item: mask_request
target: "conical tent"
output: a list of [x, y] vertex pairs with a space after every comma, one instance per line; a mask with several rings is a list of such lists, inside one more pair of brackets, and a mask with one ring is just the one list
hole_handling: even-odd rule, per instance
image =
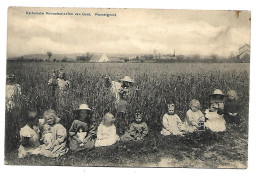
[[108, 57], [104, 54], [100, 57], [99, 62], [105, 62], [109, 61]]

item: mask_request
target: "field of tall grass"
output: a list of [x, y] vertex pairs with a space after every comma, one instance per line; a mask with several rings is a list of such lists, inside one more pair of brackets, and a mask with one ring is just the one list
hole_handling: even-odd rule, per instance
[[[36, 108], [41, 116], [46, 109], [52, 107], [52, 102], [51, 90], [47, 83], [51, 77], [53, 70], [64, 68], [68, 78], [71, 82], [71, 87], [62, 104], [57, 100], [57, 105], [56, 110], [61, 119], [61, 122], [68, 130], [74, 118], [72, 111], [77, 108], [82, 103], [88, 103], [94, 110], [94, 119], [99, 124], [105, 111], [108, 110], [115, 114], [114, 105], [114, 98], [109, 89], [105, 87], [104, 80], [105, 76], [109, 76], [113, 81], [118, 74], [122, 79], [125, 75], [131, 76], [135, 81], [134, 87], [139, 89], [129, 98], [128, 123], [123, 127], [127, 130], [129, 122], [133, 121], [133, 114], [136, 108], [140, 109], [150, 130], [150, 135], [139, 150], [134, 151], [135, 147], [125, 150], [126, 145], [119, 144], [116, 148], [116, 152], [120, 151], [120, 156], [114, 156], [112, 162], [97, 161], [97, 157], [106, 156], [101, 150], [96, 150], [92, 156], [87, 156], [91, 163], [81, 162], [82, 157], [79, 155], [66, 155], [65, 159], [61, 159], [54, 162], [48, 161], [48, 165], [60, 165], [97, 166], [107, 164], [113, 165], [136, 166], [133, 164], [144, 163], [134, 159], [134, 154], [137, 153], [136, 157], [145, 155], [146, 163], [153, 161], [155, 163], [147, 166], [158, 166], [158, 154], [162, 154], [167, 158], [167, 154], [171, 154], [170, 166], [178, 166], [172, 159], [178, 161], [179, 166], [199, 167], [236, 167], [238, 160], [241, 167], [246, 167], [247, 163], [247, 146], [248, 124], [249, 96], [249, 64], [235, 64], [229, 63], [217, 64], [195, 63], [197, 64], [173, 63], [83, 63], [27, 63], [7, 62], [7, 74], [15, 74], [17, 83], [21, 84], [22, 92], [22, 97], [18, 99], [18, 107], [11, 113], [6, 113], [6, 139], [5, 146], [7, 164], [20, 164], [43, 165], [47, 158], [41, 158], [37, 160], [30, 157], [28, 160], [15, 162], [14, 155], [19, 144], [19, 129], [25, 124], [24, 120], [29, 108]], [[177, 114], [183, 119], [188, 108], [189, 101], [192, 99], [199, 99], [203, 112], [209, 105], [209, 95], [217, 88], [221, 89], [225, 94], [229, 89], [233, 89], [238, 92], [241, 109], [241, 126], [237, 128], [228, 127], [228, 131], [221, 135], [203, 135], [203, 137], [211, 137], [206, 139], [199, 136], [199, 141], [192, 141], [196, 135], [179, 139], [175, 137], [166, 138], [159, 135], [162, 127], [162, 117], [166, 110], [165, 99], [170, 99], [175, 102]], [[201, 165], [197, 165], [192, 163], [196, 157], [204, 156], [199, 158]], [[231, 162], [235, 164], [234, 166], [230, 164], [225, 166], [226, 162]], [[107, 151], [114, 151], [113, 147], [109, 147]], [[216, 160], [220, 155], [223, 161]], [[71, 160], [67, 160], [74, 157], [78, 159]], [[180, 153], [176, 154], [177, 148]], [[166, 146], [171, 146], [167, 150]], [[210, 157], [205, 157], [211, 153]], [[187, 160], [181, 162], [183, 158]], [[203, 158], [208, 160], [206, 163]]]

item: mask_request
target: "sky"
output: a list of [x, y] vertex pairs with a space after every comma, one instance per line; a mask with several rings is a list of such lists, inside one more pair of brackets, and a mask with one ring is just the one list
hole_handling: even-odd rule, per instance
[[[175, 49], [176, 55], [188, 55], [192, 54], [207, 55], [215, 54], [221, 56], [229, 56], [231, 52], [236, 53], [241, 45], [246, 43], [250, 44], [251, 22], [251, 15], [250, 11], [242, 11], [238, 13], [234, 11], [213, 10], [209, 11], [203, 10], [172, 10], [138, 9], [95, 9], [73, 8], [40, 8], [18, 7], [9, 7], [8, 13], [7, 56], [12, 57], [20, 56], [30, 54], [45, 54], [49, 51], [55, 54], [84, 53], [88, 52], [99, 53], [151, 53], [155, 50], [159, 53], [164, 54], [173, 53]], [[47, 12], [73, 13], [73, 15], [46, 15]], [[95, 13], [104, 14], [102, 13], [115, 14], [117, 16], [95, 16]], [[41, 12], [45, 15], [29, 15], [25, 12]], [[91, 13], [91, 16], [75, 15], [75, 13], [84, 13]]]

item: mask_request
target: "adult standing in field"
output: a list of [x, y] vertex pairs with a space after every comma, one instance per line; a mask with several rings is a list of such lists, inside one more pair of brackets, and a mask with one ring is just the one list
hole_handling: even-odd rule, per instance
[[[58, 102], [59, 106], [64, 106], [66, 102], [68, 94], [68, 93], [70, 86], [71, 85], [69, 80], [67, 80], [66, 75], [64, 69], [60, 69], [56, 74], [55, 70], [52, 75], [52, 78], [48, 81], [48, 85], [51, 86], [51, 92], [53, 100], [52, 99], [53, 105], [56, 105], [55, 102]], [[58, 93], [56, 94], [55, 95], [56, 89]]]
[[[94, 148], [96, 137], [96, 125], [92, 119], [92, 111], [87, 104], [81, 104], [79, 108], [80, 109], [74, 110], [74, 114], [76, 115], [76, 119], [73, 122], [69, 131], [69, 142], [70, 150], [75, 151], [79, 151], [85, 149], [90, 149]], [[84, 132], [86, 132], [82, 142], [80, 139], [77, 135], [79, 135], [76, 133], [81, 131]]]
[[17, 99], [18, 101], [19, 96], [21, 96], [21, 86], [19, 84], [15, 83], [15, 77], [12, 73], [11, 75], [7, 75], [6, 86], [6, 108], [9, 112], [10, 111], [14, 108], [16, 107]]
[[129, 76], [125, 76], [124, 78], [119, 81], [112, 81], [111, 84], [111, 91], [115, 96], [116, 100], [119, 100], [120, 98], [120, 92], [125, 92], [126, 96], [128, 96], [131, 88], [133, 86], [134, 82], [134, 80]]

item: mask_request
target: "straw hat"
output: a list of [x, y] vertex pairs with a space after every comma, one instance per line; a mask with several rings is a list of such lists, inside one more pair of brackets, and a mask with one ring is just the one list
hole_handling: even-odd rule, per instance
[[77, 113], [81, 110], [91, 110], [87, 104], [81, 104], [78, 109], [74, 110], [74, 113]]
[[223, 92], [219, 89], [215, 89], [213, 93], [214, 94], [210, 94], [213, 96], [214, 95], [220, 95], [224, 96]]
[[133, 83], [134, 82], [133, 78], [132, 80], [130, 76], [126, 76], [122, 79], [120, 80], [123, 81]]

